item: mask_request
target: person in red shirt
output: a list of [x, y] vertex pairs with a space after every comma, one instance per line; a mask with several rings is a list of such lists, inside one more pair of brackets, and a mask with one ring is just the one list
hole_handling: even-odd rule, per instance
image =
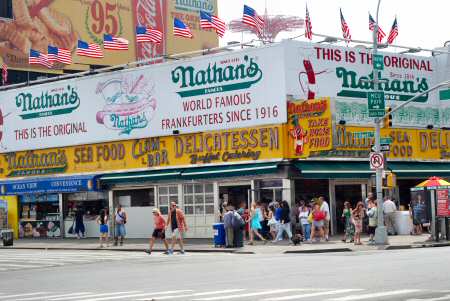
[[145, 251], [146, 253], [151, 254], [156, 239], [161, 239], [163, 242], [165, 246], [166, 250], [165, 254], [169, 254], [169, 250], [168, 243], [165, 237], [165, 229], [166, 223], [163, 217], [160, 212], [157, 208], [155, 208], [151, 211], [153, 212], [154, 220], [154, 230], [151, 238], [150, 239], [150, 243], [149, 249]]

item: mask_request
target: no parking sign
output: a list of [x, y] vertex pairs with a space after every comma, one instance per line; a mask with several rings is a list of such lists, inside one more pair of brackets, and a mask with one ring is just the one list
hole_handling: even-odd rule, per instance
[[369, 159], [370, 163], [370, 169], [384, 169], [384, 158], [383, 153], [370, 153]]

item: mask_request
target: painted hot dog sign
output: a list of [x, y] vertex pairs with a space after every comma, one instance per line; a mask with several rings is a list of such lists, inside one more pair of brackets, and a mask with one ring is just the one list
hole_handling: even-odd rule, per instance
[[[320, 97], [330, 97], [335, 98], [336, 120], [344, 120], [348, 123], [362, 125], [373, 121], [368, 117], [367, 102], [367, 92], [372, 91], [374, 87], [372, 65], [372, 55], [369, 50], [364, 49], [295, 42], [290, 42], [290, 48], [286, 59], [289, 63], [287, 79], [287, 93], [302, 99], [312, 99]], [[435, 57], [425, 57], [383, 52], [384, 70], [377, 71], [379, 80], [378, 90], [384, 92], [387, 103], [392, 106], [408, 100], [415, 95], [429, 89], [435, 82], [436, 61]], [[435, 93], [429, 93], [418, 98], [415, 103], [404, 108], [394, 117], [394, 124], [399, 126], [424, 125], [439, 123], [439, 107]]]
[[5, 118], [0, 134], [0, 153], [75, 145], [109, 142], [128, 139], [135, 139], [173, 135], [175, 131], [183, 134], [224, 129], [242, 128], [285, 123], [287, 118], [284, 67], [284, 49], [280, 44], [266, 48], [245, 50], [231, 53], [211, 55], [168, 63], [151, 65], [109, 73], [102, 73], [92, 76], [73, 79], [0, 92], [0, 110]]

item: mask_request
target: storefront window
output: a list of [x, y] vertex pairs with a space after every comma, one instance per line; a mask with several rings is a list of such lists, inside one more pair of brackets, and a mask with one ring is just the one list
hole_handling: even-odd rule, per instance
[[140, 189], [124, 190], [120, 190], [114, 191], [115, 207], [119, 204], [125, 207], [151, 207], [155, 206], [155, 193], [153, 188], [146, 189]]
[[158, 187], [159, 208], [160, 210], [163, 215], [167, 215], [169, 210], [169, 206], [170, 202], [175, 201], [178, 205], [178, 186], [174, 185], [172, 186], [162, 186]]
[[108, 209], [108, 198], [106, 193], [100, 192], [77, 192], [79, 193], [63, 194], [63, 209], [64, 219], [69, 218], [73, 218], [77, 209], [82, 210], [84, 214], [85, 219], [90, 220], [94, 220], [100, 213], [101, 209]]
[[214, 193], [213, 184], [184, 184], [184, 208], [185, 214], [190, 215], [197, 215], [214, 214]]
[[61, 235], [60, 230], [59, 196], [58, 194], [39, 194], [34, 195], [27, 195], [19, 196], [19, 214], [20, 218], [19, 225], [19, 237], [35, 238], [44, 237], [58, 237]]

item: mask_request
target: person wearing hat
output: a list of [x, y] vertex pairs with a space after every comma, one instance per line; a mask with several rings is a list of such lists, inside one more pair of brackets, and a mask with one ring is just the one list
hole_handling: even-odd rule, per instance
[[149, 249], [144, 252], [148, 253], [150, 255], [153, 250], [153, 247], [156, 239], [161, 239], [163, 242], [165, 246], [166, 250], [164, 254], [169, 254], [169, 250], [168, 243], [165, 237], [165, 228], [166, 224], [165, 221], [160, 212], [157, 208], [155, 208], [151, 211], [153, 212], [154, 222], [154, 230], [151, 238], [150, 239], [149, 245]]

